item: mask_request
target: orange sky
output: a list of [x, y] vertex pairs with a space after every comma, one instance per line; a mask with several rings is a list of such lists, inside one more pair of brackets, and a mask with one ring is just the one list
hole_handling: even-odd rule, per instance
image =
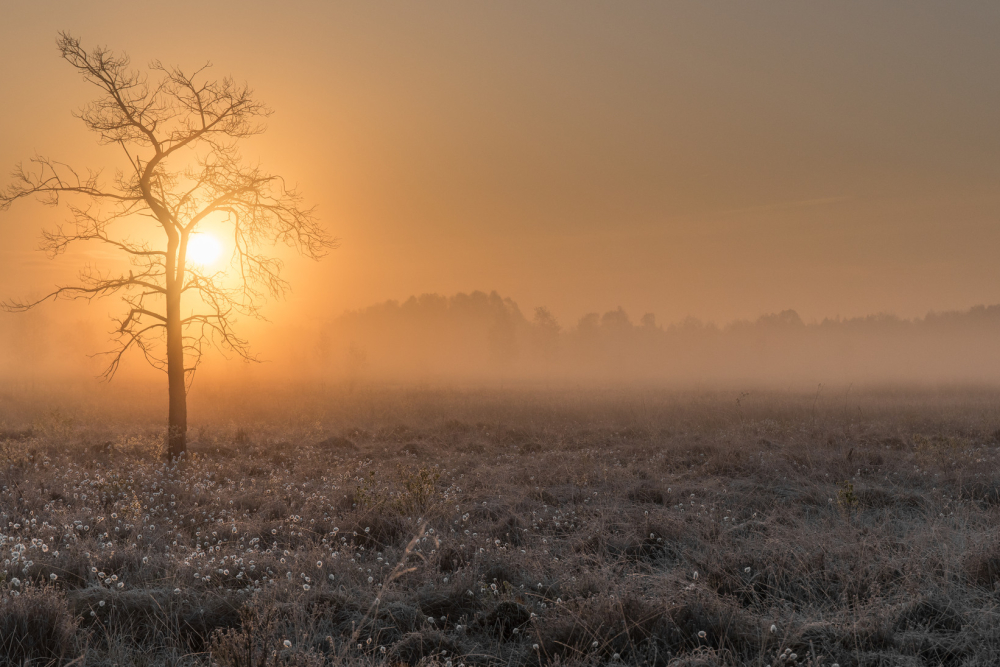
[[[664, 323], [692, 316], [721, 322], [794, 307], [805, 319], [888, 311], [904, 316], [1000, 301], [1000, 131], [1000, 3], [502, 2], [201, 2], [166, 3], [80, 2], [5, 2], [0, 23], [0, 169], [38, 152], [82, 166], [102, 166], [112, 159], [70, 114], [94, 96], [54, 49], [58, 29], [129, 53], [138, 66], [152, 59], [192, 67], [211, 59], [217, 73], [248, 81], [275, 111], [267, 134], [247, 144], [245, 155], [298, 184], [342, 246], [322, 263], [294, 262], [288, 272], [294, 291], [287, 303], [270, 308], [271, 319], [293, 321], [302, 314], [331, 313], [416, 293], [497, 290], [527, 310], [546, 304], [566, 326], [586, 312], [623, 307], [635, 318], [652, 311]], [[23, 202], [0, 216], [0, 292], [5, 297], [38, 294], [78, 264], [81, 254], [50, 262], [35, 251], [41, 226], [66, 218], [66, 212]]]

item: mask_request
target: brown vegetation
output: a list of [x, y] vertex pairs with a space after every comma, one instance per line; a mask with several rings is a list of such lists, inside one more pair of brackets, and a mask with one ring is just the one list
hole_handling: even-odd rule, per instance
[[216, 421], [203, 420], [189, 458], [174, 465], [161, 462], [162, 430], [130, 431], [78, 413], [75, 420], [29, 415], [7, 401], [0, 417], [0, 549], [0, 664], [61, 664], [86, 655], [86, 664], [311, 665], [342, 664], [538, 665], [549, 664], [709, 665], [981, 665], [1000, 660], [997, 448], [1000, 417], [992, 392], [855, 392], [837, 403], [803, 395], [411, 392], [313, 396], [294, 415], [243, 406], [256, 420], [221, 406]]

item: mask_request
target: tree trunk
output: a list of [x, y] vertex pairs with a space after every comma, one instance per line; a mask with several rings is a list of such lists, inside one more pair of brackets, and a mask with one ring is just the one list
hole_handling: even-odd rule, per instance
[[183, 334], [180, 313], [180, 288], [168, 285], [166, 314], [167, 346], [167, 364], [169, 403], [167, 450], [168, 455], [171, 459], [179, 456], [186, 451], [187, 412], [183, 346]]

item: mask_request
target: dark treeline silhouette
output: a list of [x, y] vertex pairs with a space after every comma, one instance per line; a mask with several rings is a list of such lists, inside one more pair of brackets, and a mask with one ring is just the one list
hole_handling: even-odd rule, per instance
[[634, 319], [622, 309], [588, 314], [572, 326], [562, 326], [546, 307], [525, 315], [516, 303], [495, 293], [476, 292], [448, 297], [428, 293], [402, 302], [390, 301], [344, 314], [328, 324], [319, 336], [323, 372], [346, 376], [352, 381], [529, 379], [638, 381], [686, 384], [739, 382], [778, 383], [923, 382], [1000, 382], [1000, 306], [978, 306], [965, 311], [927, 314], [924, 318], [904, 319], [887, 314], [805, 323], [793, 309], [721, 326], [692, 319], [662, 327], [651, 313]]

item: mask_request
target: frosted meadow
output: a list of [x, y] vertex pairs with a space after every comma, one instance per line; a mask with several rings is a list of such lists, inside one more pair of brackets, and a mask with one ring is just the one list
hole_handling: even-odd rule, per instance
[[550, 664], [759, 665], [989, 664], [1000, 653], [995, 588], [1000, 579], [1000, 545], [995, 538], [1000, 486], [995, 479], [999, 425], [988, 395], [901, 392], [859, 395], [860, 410], [816, 403], [807, 394], [610, 395], [544, 396], [511, 391], [497, 394], [445, 393], [342, 397], [339, 407], [320, 418], [304, 403], [300, 429], [263, 412], [257, 422], [230, 419], [200, 426], [190, 457], [167, 464], [162, 457], [163, 436], [154, 429], [131, 433], [81, 413], [8, 421], [2, 436], [0, 655], [10, 664], [175, 664], [236, 666], [357, 664], [524, 665]]

